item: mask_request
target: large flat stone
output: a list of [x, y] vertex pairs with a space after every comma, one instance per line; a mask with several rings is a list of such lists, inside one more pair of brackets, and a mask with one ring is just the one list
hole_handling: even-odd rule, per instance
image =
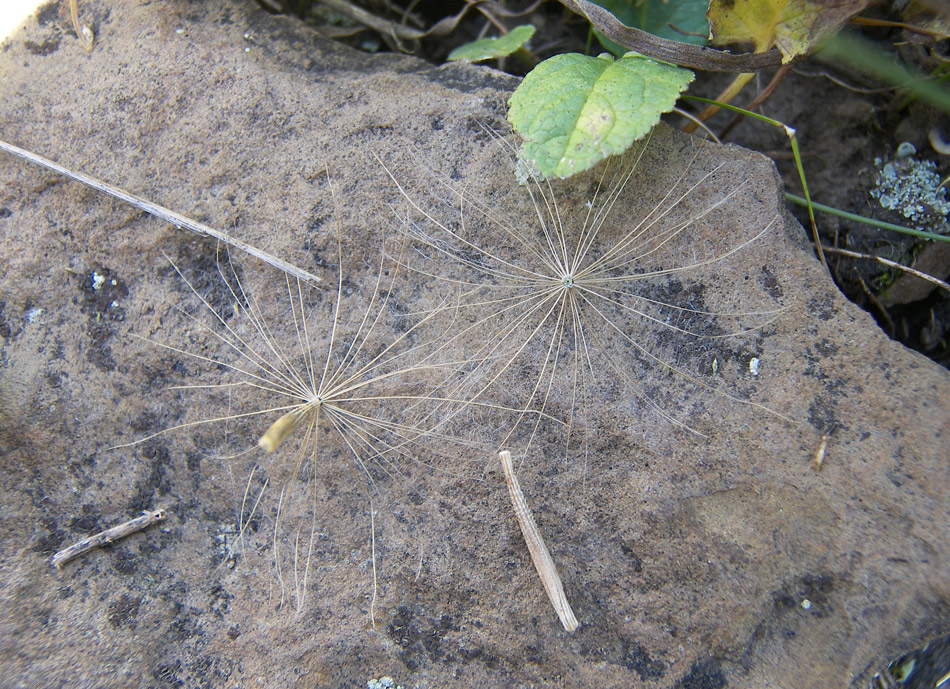
[[[696, 180], [721, 165], [687, 200], [694, 215], [730, 189], [738, 192], [719, 211], [695, 219], [665, 255], [644, 258], [647, 268], [722, 254], [767, 230], [747, 248], [654, 289], [692, 289], [709, 309], [783, 307], [776, 320], [737, 338], [700, 338], [701, 349], [664, 327], [641, 333], [650, 352], [741, 399], [715, 394], [658, 365], [642, 373], [645, 402], [603, 369], [567, 452], [559, 425], [544, 423], [519, 474], [583, 627], [568, 636], [542, 596], [493, 459], [447, 443], [459, 466], [378, 479], [377, 494], [345, 452], [331, 449], [316, 470], [320, 496], [310, 588], [299, 612], [282, 600], [271, 551], [276, 491], [268, 492], [235, 564], [226, 557], [240, 547], [232, 531], [246, 488], [287, 474], [287, 457], [221, 456], [254, 443], [257, 423], [197, 426], [127, 448], [109, 449], [186, 421], [227, 414], [227, 397], [168, 388], [222, 378], [184, 355], [144, 343], [133, 334], [188, 350], [208, 344], [186, 315], [197, 301], [169, 267], [163, 252], [214, 294], [214, 247], [105, 196], [6, 155], [0, 155], [0, 466], [0, 626], [0, 672], [10, 686], [363, 686], [369, 678], [390, 675], [406, 687], [483, 686], [858, 687], [891, 658], [948, 629], [950, 590], [947, 442], [950, 383], [946, 370], [886, 339], [870, 318], [843, 299], [802, 243], [803, 231], [781, 211], [781, 190], [770, 162], [742, 149], [701, 145], [661, 128], [644, 156], [656, 173], [627, 186], [613, 213], [618, 225], [641, 217], [683, 173]], [[71, 35], [65, 9], [49, 5], [5, 43], [0, 59], [0, 137], [217, 227], [324, 277], [330, 287], [312, 299], [328, 313], [336, 278], [336, 223], [341, 223], [346, 295], [367, 295], [382, 246], [402, 230], [393, 210], [421, 222], [372, 155], [386, 163], [414, 201], [454, 221], [442, 178], [511, 219], [535, 214], [480, 122], [499, 127], [514, 79], [482, 67], [433, 67], [411, 57], [363, 54], [315, 38], [304, 28], [243, 3], [137, 3], [88, 0], [80, 8], [99, 36], [91, 55]], [[55, 549], [156, 506], [170, 510], [167, 523], [56, 570], [48, 562]], [[266, 317], [287, 334], [287, 313], [267, 304], [283, 283], [275, 272], [233, 255], [256, 283]], [[504, 377], [511, 400], [527, 398], [545, 345], [534, 343]], [[430, 308], [440, 285], [410, 272], [396, 288], [406, 314]], [[557, 186], [562, 208], [582, 213], [595, 176]], [[378, 589], [373, 602], [370, 497], [375, 508]], [[834, 423], [821, 472], [810, 467], [823, 433]], [[491, 444], [504, 435], [489, 426], [461, 429]], [[431, 271], [458, 268], [412, 245]], [[571, 407], [562, 397], [551, 400], [551, 415], [563, 418]], [[457, 226], [485, 241], [487, 228]], [[387, 317], [379, 333], [400, 325]]]

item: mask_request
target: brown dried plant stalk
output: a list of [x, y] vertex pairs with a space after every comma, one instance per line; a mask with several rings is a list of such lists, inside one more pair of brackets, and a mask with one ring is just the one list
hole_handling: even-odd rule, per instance
[[580, 626], [566, 597], [561, 580], [556, 567], [514, 472], [510, 451], [501, 451], [499, 455], [515, 514], [533, 562], [549, 599], [566, 631], [573, 632]]

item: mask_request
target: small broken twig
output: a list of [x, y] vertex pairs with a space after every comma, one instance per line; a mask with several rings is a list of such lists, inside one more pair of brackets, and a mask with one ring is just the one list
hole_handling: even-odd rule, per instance
[[515, 512], [533, 562], [537, 570], [547, 594], [564, 628], [569, 632], [575, 631], [580, 625], [573, 612], [564, 592], [562, 583], [552, 558], [545, 544], [540, 531], [534, 519], [513, 469], [510, 451], [501, 451], [499, 455]]
[[56, 553], [52, 559], [52, 564], [61, 569], [68, 562], [96, 548], [109, 545], [120, 539], [144, 529], [153, 524], [166, 519], [167, 514], [164, 508], [149, 512], [144, 512], [141, 516], [105, 530], [82, 540]]
[[950, 293], [950, 284], [934, 276], [915, 269], [897, 262], [876, 255], [856, 252], [836, 247], [822, 246], [823, 250], [828, 253], [836, 254], [852, 258], [857, 258], [870, 260], [874, 260], [888, 267], [905, 272], [918, 278], [931, 283]]

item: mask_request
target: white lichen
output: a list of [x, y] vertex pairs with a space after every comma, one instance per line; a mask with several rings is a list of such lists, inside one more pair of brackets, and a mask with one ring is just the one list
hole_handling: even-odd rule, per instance
[[948, 218], [950, 207], [945, 188], [941, 187], [941, 178], [933, 161], [919, 160], [913, 157], [914, 148], [901, 145], [894, 161], [885, 162], [880, 159], [875, 160], [875, 165], [880, 166], [874, 186], [869, 193], [884, 208], [898, 212], [919, 229], [944, 234], [950, 233], [950, 222]]
[[372, 679], [367, 682], [367, 689], [403, 689], [402, 685], [396, 685], [394, 680], [390, 676], [385, 676], [378, 679]]

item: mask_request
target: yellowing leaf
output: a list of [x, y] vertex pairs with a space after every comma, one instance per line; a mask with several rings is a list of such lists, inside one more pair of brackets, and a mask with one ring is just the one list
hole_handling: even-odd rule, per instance
[[757, 52], [764, 52], [774, 45], [783, 53], [783, 62], [787, 63], [797, 56], [809, 53], [823, 38], [839, 29], [850, 17], [864, 9], [869, 0], [711, 0], [708, 13], [713, 44], [719, 46], [735, 43], [753, 43]]

